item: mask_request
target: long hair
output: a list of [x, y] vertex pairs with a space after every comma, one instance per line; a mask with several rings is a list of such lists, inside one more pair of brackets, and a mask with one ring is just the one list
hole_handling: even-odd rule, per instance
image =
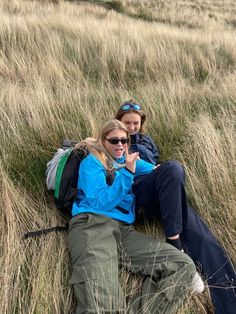
[[108, 153], [103, 144], [108, 134], [112, 131], [117, 129], [122, 130], [126, 133], [127, 137], [128, 138], [129, 138], [129, 134], [127, 129], [125, 125], [120, 121], [115, 119], [112, 120], [104, 124], [97, 138], [98, 139], [92, 138], [87, 138], [83, 140], [76, 145], [74, 149], [83, 149], [95, 155], [102, 163], [105, 168], [108, 172], [113, 170], [114, 158]]
[[[136, 110], [133, 108], [131, 108], [127, 110], [123, 110], [122, 108], [124, 105], [137, 104], [132, 98], [131, 100], [124, 102], [119, 108], [116, 114], [115, 115], [115, 119], [119, 120], [119, 122], [126, 113], [131, 113], [133, 112], [139, 115], [141, 119], [141, 123], [139, 132], [141, 133], [145, 133], [145, 129], [144, 124], [146, 119], [146, 115], [143, 111], [142, 109], [138, 110]], [[140, 107], [141, 109], [141, 106]]]

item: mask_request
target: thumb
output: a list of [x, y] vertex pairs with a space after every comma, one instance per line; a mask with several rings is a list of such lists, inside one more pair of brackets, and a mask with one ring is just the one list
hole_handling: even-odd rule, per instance
[[125, 146], [125, 157], [128, 157], [129, 155], [129, 153], [127, 143]]
[[139, 152], [135, 152], [135, 155], [134, 156], [136, 161], [139, 157]]

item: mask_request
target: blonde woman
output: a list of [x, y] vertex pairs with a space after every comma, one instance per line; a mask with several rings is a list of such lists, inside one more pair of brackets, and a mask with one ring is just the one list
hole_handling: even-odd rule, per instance
[[[69, 226], [68, 240], [72, 264], [72, 275], [71, 279], [77, 303], [76, 313], [159, 313], [172, 314], [176, 312], [178, 307], [183, 300], [196, 272], [194, 264], [188, 256], [172, 246], [135, 231], [132, 225], [135, 219], [135, 198], [132, 192], [132, 186], [135, 176], [150, 173], [155, 166], [140, 159], [138, 153], [128, 153], [129, 137], [127, 129], [119, 120], [113, 120], [104, 125], [98, 139], [87, 139], [76, 146], [85, 146], [90, 153], [82, 162], [79, 169], [78, 192], [77, 200], [73, 203], [72, 216]], [[140, 275], [142, 279], [141, 289], [129, 299], [128, 305], [120, 284], [119, 279], [119, 270], [120, 266], [130, 273]], [[106, 175], [113, 173], [113, 180], [108, 184]]]

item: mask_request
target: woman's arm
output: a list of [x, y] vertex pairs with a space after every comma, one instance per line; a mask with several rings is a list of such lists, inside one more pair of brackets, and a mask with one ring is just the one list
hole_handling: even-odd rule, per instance
[[135, 175], [137, 176], [147, 174], [151, 172], [156, 166], [153, 165], [153, 164], [146, 161], [142, 159], [140, 159], [136, 161], [136, 168]]
[[160, 155], [158, 147], [157, 147], [152, 138], [148, 135], [149, 136], [147, 136], [150, 142], [152, 149], [153, 159], [155, 160], [156, 166], [158, 162], [158, 160]]
[[131, 144], [130, 151], [135, 152], [139, 152], [139, 154], [140, 158], [155, 165], [157, 164], [159, 156], [159, 151], [157, 147], [152, 139], [149, 135], [141, 133], [136, 133], [138, 134], [131, 135]]

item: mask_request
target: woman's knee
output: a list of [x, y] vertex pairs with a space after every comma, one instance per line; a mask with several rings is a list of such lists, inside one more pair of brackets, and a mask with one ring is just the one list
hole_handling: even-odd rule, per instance
[[183, 180], [185, 175], [183, 167], [178, 161], [174, 160], [170, 160], [161, 164], [161, 165], [156, 169], [161, 168], [159, 169], [166, 173], [164, 174], [167, 175], [173, 179], [179, 179]]
[[182, 272], [185, 279], [184, 281], [187, 283], [191, 283], [194, 276], [195, 276], [196, 272], [196, 268], [193, 261], [187, 254], [183, 253], [179, 261], [179, 267], [180, 267], [179, 271]]

